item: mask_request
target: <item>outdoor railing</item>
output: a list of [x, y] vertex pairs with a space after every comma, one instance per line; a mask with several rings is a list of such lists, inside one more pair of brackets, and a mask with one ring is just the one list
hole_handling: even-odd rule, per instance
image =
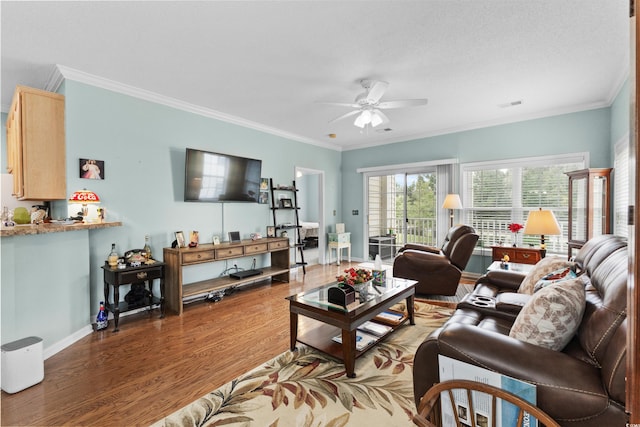
[[[380, 235], [395, 235], [392, 251], [394, 255], [405, 243], [418, 243], [437, 247], [442, 243], [437, 241], [436, 218], [411, 218], [406, 223], [404, 219], [396, 219], [391, 222], [390, 233], [386, 232]], [[521, 230], [516, 236], [508, 230], [508, 224], [513, 221], [499, 220], [483, 220], [474, 221], [471, 225], [479, 235], [478, 247], [487, 247], [494, 246], [511, 246], [517, 240], [518, 247], [540, 246], [540, 235], [524, 235]], [[565, 221], [558, 221], [563, 234], [555, 236], [545, 236], [546, 249], [548, 253], [564, 254], [567, 250], [566, 231], [569, 224]], [[403, 230], [405, 223], [407, 232], [405, 241]]]

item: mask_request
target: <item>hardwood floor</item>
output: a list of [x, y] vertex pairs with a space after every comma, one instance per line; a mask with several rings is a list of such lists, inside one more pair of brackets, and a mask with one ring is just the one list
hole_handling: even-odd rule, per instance
[[159, 310], [120, 318], [120, 331], [113, 334], [113, 320], [108, 329], [91, 334], [45, 361], [45, 378], [42, 383], [15, 394], [1, 393], [1, 426], [109, 425], [114, 426], [148, 425], [168, 415], [240, 375], [288, 349], [289, 345], [289, 318], [287, 296], [330, 282], [350, 264], [340, 265], [318, 265], [307, 268], [307, 274], [293, 270], [290, 283], [261, 284], [239, 290], [216, 303], [198, 302], [187, 305], [182, 317], [170, 314], [159, 320]]
[[114, 334], [112, 319], [109, 329], [92, 333], [45, 361], [45, 380], [39, 384], [15, 394], [1, 393], [1, 426], [111, 425], [116, 426], [149, 425], [222, 385], [250, 369], [287, 350], [289, 346], [289, 318], [287, 296], [329, 282], [349, 264], [334, 265], [308, 267], [306, 275], [293, 269], [290, 283], [261, 284], [239, 290], [216, 303], [198, 302], [187, 305], [182, 316], [169, 315], [159, 320], [159, 310], [120, 318], [120, 331]]

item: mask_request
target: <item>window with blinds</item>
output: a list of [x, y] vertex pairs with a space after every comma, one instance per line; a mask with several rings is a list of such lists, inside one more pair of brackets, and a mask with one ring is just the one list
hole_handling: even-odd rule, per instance
[[614, 174], [614, 220], [614, 234], [624, 237], [628, 237], [628, 221], [629, 187], [629, 141], [627, 136], [615, 145]]
[[540, 245], [540, 236], [523, 236], [521, 232], [516, 236], [509, 231], [508, 224], [513, 223], [524, 224], [530, 210], [542, 208], [553, 210], [563, 233], [559, 236], [545, 236], [548, 252], [566, 253], [568, 210], [568, 179], [564, 172], [586, 168], [586, 154], [567, 155], [516, 159], [499, 162], [484, 162], [464, 164], [461, 166], [462, 178], [462, 189], [465, 223], [474, 227], [480, 236], [479, 244], [485, 247], [496, 245], [512, 245], [516, 240], [519, 246]]

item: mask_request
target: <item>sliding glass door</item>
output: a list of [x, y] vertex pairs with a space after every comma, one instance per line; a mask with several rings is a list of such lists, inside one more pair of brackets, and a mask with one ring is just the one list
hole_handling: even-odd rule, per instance
[[414, 173], [400, 173], [368, 176], [366, 181], [368, 206], [368, 251], [369, 259], [374, 259], [378, 253], [383, 261], [392, 261], [399, 247], [407, 243], [419, 243], [437, 246], [437, 175], [435, 169], [426, 171]]

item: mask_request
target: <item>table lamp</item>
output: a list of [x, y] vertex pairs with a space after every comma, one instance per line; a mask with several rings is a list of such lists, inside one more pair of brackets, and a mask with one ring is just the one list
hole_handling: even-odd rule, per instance
[[544, 258], [546, 254], [545, 235], [560, 235], [561, 231], [560, 227], [552, 211], [550, 210], [543, 210], [541, 208], [537, 211], [530, 211], [524, 227], [523, 234], [534, 235], [539, 234], [541, 237], [541, 242], [540, 246], [541, 250], [541, 256]]
[[76, 191], [68, 198], [69, 203], [80, 203], [82, 206], [82, 210], [83, 222], [87, 222], [86, 219], [88, 215], [88, 203], [99, 203], [100, 199], [97, 194], [87, 189]]
[[450, 209], [450, 227], [453, 227], [454, 215], [454, 210], [458, 210], [463, 209], [462, 203], [460, 198], [458, 194], [448, 194], [445, 198], [442, 207], [444, 209]]

